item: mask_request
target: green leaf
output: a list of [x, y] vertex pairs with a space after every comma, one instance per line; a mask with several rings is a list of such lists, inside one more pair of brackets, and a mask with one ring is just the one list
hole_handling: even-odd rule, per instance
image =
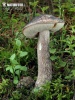
[[16, 70], [15, 72], [17, 76], [18, 75], [19, 77], [20, 73], [20, 70]]
[[19, 48], [21, 45], [21, 41], [19, 39], [14, 39], [16, 40], [16, 44]]
[[74, 56], [75, 56], [75, 51], [71, 54]]
[[70, 78], [70, 81], [73, 77], [71, 73], [69, 76], [65, 76], [65, 79], [69, 80]]
[[49, 58], [53, 61], [57, 59], [57, 56], [52, 56]]
[[10, 71], [13, 75], [14, 72], [13, 68], [10, 68]]
[[50, 49], [50, 53], [54, 54], [56, 51], [56, 49]]
[[11, 63], [15, 65], [18, 64], [17, 60], [11, 60]]
[[23, 66], [22, 66], [20, 70], [25, 71], [27, 71], [27, 67]]
[[6, 71], [10, 70], [11, 65], [10, 67], [9, 65], [6, 69]]
[[42, 12], [47, 11], [45, 10], [49, 9], [49, 6], [46, 6], [41, 8]]
[[13, 80], [13, 83], [16, 84], [18, 83], [18, 77], [16, 75]]
[[75, 77], [75, 70], [73, 70], [71, 71], [74, 77]]
[[18, 36], [19, 32], [16, 32], [15, 35]]
[[70, 10], [68, 11], [75, 12], [75, 6], [74, 8], [70, 8]]
[[30, 5], [34, 7], [36, 7], [39, 1], [34, 1], [36, 2], [29, 2]]
[[14, 53], [13, 56], [12, 54], [10, 58], [9, 58], [11, 61], [15, 59], [16, 55]]
[[23, 57], [27, 55], [29, 53], [27, 52], [20, 51], [20, 57]]
[[6, 69], [6, 71], [11, 71], [9, 72], [13, 74], [14, 72], [12, 66], [8, 66]]
[[38, 93], [39, 92], [39, 88], [34, 88], [33, 91], [34, 93]]
[[17, 69], [21, 69], [22, 66], [20, 65], [16, 65], [14, 69], [17, 70]]
[[13, 24], [18, 22], [16, 19], [12, 18], [11, 20]]
[[66, 66], [66, 62], [62, 61], [60, 61], [60, 66], [65, 67]]

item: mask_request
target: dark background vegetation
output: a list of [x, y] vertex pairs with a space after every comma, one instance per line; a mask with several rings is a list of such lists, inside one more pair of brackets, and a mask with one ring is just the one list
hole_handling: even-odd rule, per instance
[[[71, 100], [73, 97], [75, 89], [75, 0], [3, 0], [1, 1], [0, 2], [0, 100]], [[32, 92], [34, 86], [28, 87], [30, 88], [25, 87], [18, 89], [17, 88], [18, 81], [24, 77], [29, 76], [31, 76], [36, 82], [37, 74], [37, 55], [36, 50], [37, 42], [37, 38], [32, 39], [28, 39], [23, 35], [22, 31], [25, 25], [34, 17], [39, 15], [42, 14], [51, 14], [58, 17], [62, 18], [65, 22], [65, 24], [63, 28], [58, 32], [54, 33], [51, 33], [50, 38], [50, 50], [49, 48], [50, 54], [50, 58], [52, 62], [53, 72], [53, 76], [52, 81], [51, 83], [47, 83], [44, 87], [44, 90], [39, 92], [36, 89], [33, 94]], [[22, 8], [18, 8], [20, 7], [15, 8], [11, 7], [10, 9], [9, 7], [3, 8], [2, 6], [2, 2], [22, 2], [26, 5]]]

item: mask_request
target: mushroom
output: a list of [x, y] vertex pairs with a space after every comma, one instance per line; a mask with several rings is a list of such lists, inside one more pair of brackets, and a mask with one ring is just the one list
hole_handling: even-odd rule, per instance
[[23, 34], [28, 38], [34, 38], [39, 31], [38, 41], [37, 48], [38, 65], [38, 75], [37, 80], [35, 84], [35, 87], [40, 87], [46, 83], [47, 81], [51, 81], [52, 77], [52, 67], [50, 59], [49, 49], [50, 33], [49, 31], [51, 31], [55, 32], [59, 30], [63, 27], [64, 23], [64, 21], [58, 18], [53, 16], [54, 15], [50, 15], [44, 14], [46, 15], [40, 15], [39, 17], [35, 17], [30, 23], [25, 26], [23, 30]]

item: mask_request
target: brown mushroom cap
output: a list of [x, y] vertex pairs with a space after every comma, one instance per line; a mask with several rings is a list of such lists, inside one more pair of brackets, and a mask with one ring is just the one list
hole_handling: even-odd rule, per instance
[[32, 38], [36, 36], [35, 35], [39, 32], [46, 31], [44, 30], [49, 30], [55, 32], [59, 30], [63, 27], [64, 23], [64, 21], [63, 20], [53, 16], [54, 15], [40, 15], [39, 17], [35, 17], [30, 23], [25, 26], [23, 30], [23, 34], [28, 38]]

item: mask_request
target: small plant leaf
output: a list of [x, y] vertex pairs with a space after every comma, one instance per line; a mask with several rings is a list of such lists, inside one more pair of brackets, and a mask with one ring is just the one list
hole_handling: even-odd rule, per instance
[[29, 2], [30, 5], [34, 7], [36, 7], [39, 1], [34, 1], [36, 2]]
[[53, 54], [56, 52], [56, 49], [50, 49], [50, 53]]
[[66, 62], [64, 61], [60, 61], [60, 66], [65, 67], [66, 66]]
[[41, 8], [42, 12], [44, 12], [49, 9], [49, 6], [46, 6]]
[[27, 71], [27, 67], [26, 66], [22, 66], [20, 70], [25, 71]]
[[52, 56], [49, 58], [53, 61], [57, 59], [57, 56]]
[[6, 71], [11, 71], [9, 72], [13, 74], [14, 72], [12, 66], [8, 66], [6, 69]]
[[13, 24], [18, 22], [16, 19], [12, 18], [11, 20]]
[[71, 71], [74, 77], [75, 77], [75, 70], [73, 70]]
[[75, 12], [75, 6], [74, 8], [70, 8], [71, 13], [72, 12]]
[[33, 91], [34, 93], [38, 93], [39, 92], [39, 88], [34, 88]]
[[12, 55], [11, 55], [10, 59], [11, 61], [15, 59], [16, 55], [14, 54]]
[[14, 72], [13, 68], [10, 68], [10, 71], [13, 75]]
[[6, 71], [10, 70], [11, 65], [10, 67], [9, 65], [6, 69]]
[[19, 77], [20, 73], [20, 70], [16, 70], [15, 72], [17, 76], [18, 75]]
[[15, 68], [15, 70], [19, 69], [23, 66], [19, 65], [16, 65]]
[[74, 56], [75, 56], [75, 51], [71, 54]]
[[14, 39], [16, 40], [16, 44], [19, 48], [21, 45], [21, 41], [19, 39]]
[[16, 75], [13, 80], [13, 83], [16, 84], [18, 83], [18, 77]]
[[69, 75], [64, 77], [66, 78], [64, 79], [71, 80], [73, 78], [72, 74]]
[[18, 64], [17, 60], [11, 60], [11, 63], [15, 65]]
[[23, 57], [27, 55], [29, 53], [27, 52], [20, 51], [20, 57]]

